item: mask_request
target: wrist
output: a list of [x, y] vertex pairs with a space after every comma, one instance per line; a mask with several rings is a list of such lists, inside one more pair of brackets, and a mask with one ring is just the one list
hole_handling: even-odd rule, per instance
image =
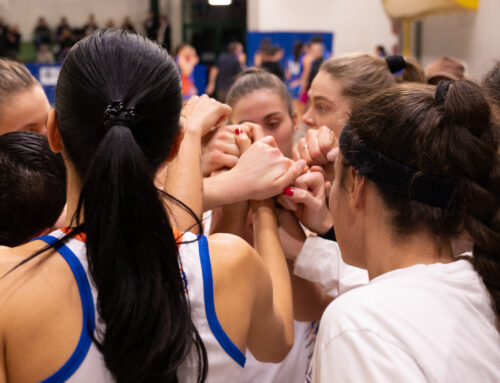
[[184, 126], [184, 140], [189, 139], [195, 139], [200, 140], [200, 144], [201, 143], [201, 139], [203, 135], [202, 133], [202, 129], [195, 123], [191, 123], [187, 122]]

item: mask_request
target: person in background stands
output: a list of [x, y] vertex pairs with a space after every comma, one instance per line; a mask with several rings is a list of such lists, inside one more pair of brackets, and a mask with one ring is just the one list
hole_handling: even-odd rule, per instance
[[159, 44], [165, 48], [169, 53], [171, 50], [171, 29], [169, 21], [167, 16], [165, 15], [161, 15], [159, 19], [159, 24], [157, 36], [157, 40]]
[[244, 56], [242, 43], [237, 42], [231, 42], [228, 46], [227, 52], [222, 53], [219, 57], [215, 66], [210, 67], [209, 80], [206, 90], [207, 94], [211, 95], [215, 92], [216, 99], [222, 102], [224, 102], [228, 91], [234, 82], [237, 76], [244, 68]]
[[148, 38], [154, 41], [158, 40], [157, 39], [158, 33], [158, 19], [155, 15], [153, 11], [149, 10], [147, 17], [143, 24], [144, 29]]
[[426, 75], [428, 83], [434, 85], [443, 80], [459, 80], [465, 78], [466, 71], [466, 67], [464, 62], [455, 58], [451, 57], [444, 56], [428, 65], [426, 69]]

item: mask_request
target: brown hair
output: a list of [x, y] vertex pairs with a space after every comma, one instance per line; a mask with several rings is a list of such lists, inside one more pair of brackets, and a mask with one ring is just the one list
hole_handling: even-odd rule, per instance
[[500, 61], [497, 61], [493, 67], [486, 75], [482, 83], [486, 96], [488, 100], [492, 106], [496, 111], [497, 124], [500, 124]]
[[272, 74], [265, 70], [260, 68], [249, 68], [241, 73], [229, 90], [226, 99], [226, 103], [232, 107], [235, 105], [238, 100], [256, 90], [267, 89], [278, 95], [285, 103], [287, 107], [289, 115], [293, 117], [294, 113], [292, 101], [288, 91], [285, 85], [276, 75]]
[[20, 63], [6, 59], [0, 58], [0, 110], [6, 102], [8, 97], [20, 91], [30, 89], [34, 86], [39, 84], [38, 82], [24, 65]]
[[[379, 58], [366, 54], [355, 54], [338, 57], [328, 59], [321, 65], [320, 70], [328, 73], [341, 82], [343, 90], [342, 95], [350, 101], [352, 108], [367, 97], [394, 84], [397, 80], [390, 71], [385, 59]], [[415, 59], [405, 59], [406, 65], [400, 80], [404, 82], [411, 81], [425, 82], [425, 74]]]
[[424, 69], [417, 59], [413, 57], [406, 57], [404, 58], [406, 66], [403, 70], [402, 75], [395, 79], [399, 82], [415, 82], [424, 84], [428, 82], [427, 81]]
[[497, 152], [498, 136], [491, 121], [490, 108], [478, 85], [467, 80], [452, 82], [443, 101], [436, 100], [436, 87], [420, 84], [400, 84], [379, 92], [353, 110], [349, 124], [355, 133], [355, 140], [361, 139], [374, 149], [408, 166], [419, 170], [418, 175], [441, 175], [453, 180], [456, 185], [450, 201], [446, 208], [435, 207], [415, 201], [394, 192], [381, 184], [375, 184], [390, 213], [390, 221], [398, 238], [423, 228], [434, 234], [442, 241], [451, 240], [464, 231], [470, 235], [474, 244], [474, 256], [471, 261], [491, 295], [498, 325], [500, 309], [500, 160]]

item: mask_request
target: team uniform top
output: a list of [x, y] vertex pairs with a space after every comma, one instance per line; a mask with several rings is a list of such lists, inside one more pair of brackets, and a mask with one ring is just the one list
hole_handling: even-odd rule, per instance
[[323, 315], [315, 347], [311, 370], [308, 375], [308, 381], [333, 383], [338, 382], [420, 382], [445, 383], [468, 382], [495, 383], [500, 382], [500, 337], [495, 325], [495, 316], [490, 297], [480, 277], [466, 258], [447, 264], [418, 265], [391, 271], [371, 280], [369, 284], [352, 290], [342, 295], [330, 304]]
[[[182, 238], [184, 242], [195, 241], [180, 245], [179, 250], [181, 265], [181, 273], [191, 308], [191, 316], [207, 351], [208, 363], [208, 373], [207, 382], [239, 381], [246, 359], [244, 354], [239, 350], [222, 329], [215, 312], [213, 292], [213, 283], [207, 238], [201, 235], [197, 241], [197, 236], [191, 233], [185, 233]], [[76, 280], [80, 294], [83, 316], [83, 322], [82, 331], [76, 349], [66, 363], [57, 371], [42, 382], [98, 383], [113, 382], [113, 378], [105, 365], [102, 355], [95, 346], [87, 329], [89, 325], [96, 337], [105, 327], [95, 308], [96, 297], [98, 293], [89, 276], [84, 236], [79, 235], [70, 240], [58, 250], [70, 267]], [[180, 382], [195, 382], [197, 377], [197, 358], [194, 346], [191, 353], [178, 370], [177, 374]], [[39, 239], [51, 244], [64, 235], [64, 231], [58, 230]]]

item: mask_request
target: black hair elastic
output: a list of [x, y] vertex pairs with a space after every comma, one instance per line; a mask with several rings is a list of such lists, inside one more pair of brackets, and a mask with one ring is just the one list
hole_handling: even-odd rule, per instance
[[420, 174], [418, 170], [410, 167], [382, 153], [377, 151], [371, 147], [357, 136], [350, 126], [346, 125], [341, 133], [339, 141], [339, 146], [342, 154], [352, 167], [357, 169], [360, 176], [365, 176], [375, 183], [387, 187], [393, 192], [403, 197], [433, 206], [444, 208], [448, 206], [453, 195], [456, 185], [455, 181], [448, 177], [438, 175]]
[[441, 81], [437, 84], [436, 88], [435, 97], [435, 103], [438, 105], [442, 105], [444, 102], [450, 86], [452, 82], [450, 81]]
[[403, 56], [397, 55], [391, 55], [386, 57], [385, 58], [385, 59], [391, 73], [395, 73], [399, 72], [405, 68], [406, 68], [406, 62]]
[[134, 122], [136, 117], [135, 108], [126, 108], [123, 101], [118, 101], [112, 103], [108, 105], [103, 115], [104, 122], [104, 126], [106, 130], [110, 129], [113, 125], [122, 125], [126, 126], [131, 129], [134, 127]]

